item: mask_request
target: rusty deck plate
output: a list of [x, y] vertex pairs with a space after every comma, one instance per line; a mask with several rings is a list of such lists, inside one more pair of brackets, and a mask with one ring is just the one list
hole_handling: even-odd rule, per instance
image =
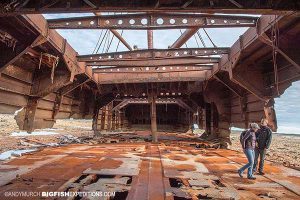
[[[243, 154], [231, 150], [213, 149], [195, 149], [188, 141], [172, 142], [156, 144], [148, 143], [125, 143], [90, 145], [71, 145], [53, 148], [46, 148], [34, 153], [31, 153], [7, 162], [0, 165], [0, 199], [14, 199], [5, 196], [6, 192], [28, 191], [26, 192], [91, 191], [115, 192], [115, 196], [109, 199], [238, 199], [300, 199], [300, 171], [276, 165], [270, 162], [266, 162], [266, 176], [258, 176], [256, 181], [239, 178], [237, 171], [246, 160]], [[42, 197], [30, 197], [30, 199], [42, 199]], [[19, 197], [16, 199], [28, 199], [28, 197]], [[91, 197], [84, 197], [81, 199], [94, 199]], [[55, 199], [67, 199], [65, 196]], [[101, 197], [105, 200], [109, 197]]]

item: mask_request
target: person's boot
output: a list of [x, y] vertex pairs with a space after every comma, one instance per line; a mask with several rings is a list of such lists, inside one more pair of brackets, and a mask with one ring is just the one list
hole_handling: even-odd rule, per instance
[[246, 177], [251, 180], [256, 180], [256, 177], [250, 176], [252, 177]]
[[238, 175], [241, 177], [239, 178], [243, 178], [242, 171], [238, 170]]
[[261, 175], [265, 175], [266, 174], [262, 171], [258, 171], [260, 172], [257, 174]]

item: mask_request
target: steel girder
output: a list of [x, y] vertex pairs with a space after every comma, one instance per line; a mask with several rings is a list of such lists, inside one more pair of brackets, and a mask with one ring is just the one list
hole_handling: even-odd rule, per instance
[[192, 28], [185, 30], [185, 31], [182, 35], [181, 33], [180, 37], [169, 47], [173, 49], [175, 48], [179, 48], [191, 38], [199, 29], [197, 26], [196, 28]]
[[49, 28], [56, 29], [168, 29], [191, 28], [213, 28], [236, 27], [250, 27], [256, 25], [257, 17], [227, 15], [189, 14], [160, 13], [154, 13], [150, 14], [146, 13], [144, 14], [133, 14], [111, 15], [104, 15], [84, 17], [64, 18], [56, 19], [52, 19], [48, 20]]
[[102, 73], [97, 74], [98, 80], [98, 84], [107, 84], [128, 83], [141, 83], [162, 82], [168, 82], [189, 81], [202, 81], [206, 79], [206, 71], [193, 71], [191, 72], [180, 72], [158, 73], [141, 73], [129, 74], [125, 73], [113, 74], [100, 74]]
[[118, 60], [114, 60], [96, 61], [92, 61], [86, 62], [86, 66], [109, 66], [136, 67], [149, 67], [166, 66], [187, 65], [208, 64], [213, 64], [219, 62], [219, 58], [207, 57], [192, 57], [190, 58], [173, 58], [153, 59], [147, 59], [139, 60], [141, 59], [131, 60], [124, 60], [126, 59]]
[[111, 60], [134, 59], [141, 59], [164, 58], [178, 58], [183, 57], [200, 56], [204, 56], [217, 55], [226, 54], [229, 52], [229, 48], [182, 48], [178, 49], [147, 49], [143, 50], [127, 51], [110, 53], [96, 54], [85, 55], [77, 56], [79, 62], [91, 62], [100, 61]]
[[117, 67], [97, 68], [93, 68], [93, 73], [109, 73], [107, 74], [116, 73], [151, 73], [155, 72], [157, 73], [176, 72], [196, 71], [212, 70], [213, 65], [191, 65], [187, 66], [183, 65], [181, 66], [171, 66], [151, 67], [122, 67], [124, 68]]
[[4, 15], [11, 14], [9, 15], [36, 13], [56, 13], [71, 12], [75, 13], [82, 12], [127, 12], [142, 12], [140, 11], [149, 12], [191, 12], [214, 13], [243, 13], [260, 14], [283, 13], [288, 10], [299, 10], [299, 1], [266, 0], [262, 1], [252, 0], [243, 1], [245, 0], [208, 0], [194, 1], [186, 0], [182, 1], [176, 0], [143, 1], [129, 0], [125, 1], [121, 0], [117, 0], [113, 1], [109, 0], [104, 0], [100, 1], [94, 0], [74, 0], [70, 1], [56, 0], [42, 0], [44, 1], [36, 0], [3, 0], [0, 4], [0, 14]]
[[[149, 104], [150, 102], [147, 97], [143, 97], [145, 98], [126, 98], [119, 104], [112, 109], [112, 111], [120, 110], [121, 109], [125, 107], [130, 104]], [[157, 98], [156, 102], [154, 103], [159, 104], [178, 104], [177, 100], [174, 98]], [[181, 106], [180, 104], [179, 106]]]

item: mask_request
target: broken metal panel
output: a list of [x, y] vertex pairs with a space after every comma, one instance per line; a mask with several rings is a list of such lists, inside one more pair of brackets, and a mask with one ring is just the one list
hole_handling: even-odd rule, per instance
[[228, 15], [218, 15], [196, 14], [185, 14], [163, 13], [158, 14], [154, 13], [149, 13], [145, 14], [107, 15], [102, 15], [87, 17], [64, 18], [56, 19], [52, 19], [48, 20], [49, 28], [54, 29], [149, 29], [153, 30], [158, 29], [177, 29], [182, 28], [182, 29], [199, 27], [197, 28], [213, 28], [236, 27], [244, 27], [255, 26], [257, 18], [255, 17], [251, 17]]
[[43, 16], [39, 15], [23, 15], [24, 19], [33, 27], [38, 31], [39, 31], [40, 35], [44, 37], [53, 47], [56, 50], [62, 55], [64, 61], [67, 68], [71, 73], [75, 75], [77, 74], [84, 73], [85, 71], [85, 67], [83, 63], [79, 63], [76, 58], [77, 54], [76, 52], [65, 39], [54, 30], [49, 30], [47, 27], [47, 22]]
[[0, 44], [0, 52], [1, 50], [0, 59], [0, 73], [7, 67], [12, 64], [26, 53], [30, 49], [32, 44], [34, 44], [35, 40], [33, 39], [29, 39], [23, 43], [20, 41], [16, 44], [14, 48], [6, 47], [6, 45], [2, 44]]
[[16, 39], [8, 33], [4, 31], [0, 30], [0, 42], [4, 43], [7, 47], [12, 48], [13, 52], [15, 48], [16, 46], [17, 41], [18, 43], [17, 39]]

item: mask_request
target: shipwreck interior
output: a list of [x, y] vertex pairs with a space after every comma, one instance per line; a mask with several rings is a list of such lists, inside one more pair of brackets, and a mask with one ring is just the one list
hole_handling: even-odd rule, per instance
[[[113, 199], [216, 199], [220, 196], [224, 199], [299, 199], [299, 171], [269, 164], [266, 170], [270, 175], [259, 177], [261, 184], [241, 182], [236, 171], [245, 160], [239, 152], [229, 151], [231, 127], [246, 129], [251, 122], [260, 122], [262, 118], [268, 119], [268, 126], [275, 132], [278, 127], [274, 98], [279, 97], [295, 81], [300, 80], [300, 1], [266, 0], [262, 1], [250, 0], [161, 0], [157, 1], [83, 0], [64, 1], [60, 0], [2, 0], [0, 4], [0, 113], [13, 115], [19, 129], [30, 133], [38, 129], [52, 128], [58, 119], [91, 119], [93, 137], [100, 139], [110, 133], [135, 140], [137, 136], [146, 139], [141, 143], [126, 143], [97, 145], [90, 143], [47, 148], [4, 165], [0, 165], [0, 192], [21, 189], [28, 190], [36, 187], [40, 191], [94, 191], [96, 186], [106, 190], [111, 183], [117, 194]], [[102, 30], [94, 51], [89, 54], [79, 54], [57, 30], [79, 31], [88, 29]], [[233, 32], [238, 28], [248, 28], [231, 46], [217, 46], [205, 30], [228, 28]], [[168, 30], [168, 34], [180, 30], [181, 34], [173, 43], [167, 44], [165, 48], [157, 48], [153, 32], [157, 30]], [[128, 42], [122, 33], [128, 30], [145, 30], [148, 48], [141, 48]], [[219, 147], [211, 146], [210, 151], [194, 149], [200, 138], [204, 146], [210, 141], [218, 141]], [[190, 130], [193, 124], [197, 124], [204, 133], [199, 137], [182, 135]], [[126, 50], [111, 49], [110, 45], [113, 39]], [[129, 130], [148, 130], [149, 138], [145, 138], [145, 131], [133, 136]], [[196, 39], [198, 46], [187, 47], [186, 42], [192, 38]], [[43, 14], [66, 14], [49, 19]], [[200, 33], [200, 28], [210, 43], [206, 45]], [[84, 16], [68, 15], [68, 13], [89, 13]], [[78, 43], [85, 42], [85, 38], [78, 38]]]
[[[92, 17], [77, 17], [46, 20], [41, 14], [1, 14], [0, 21], [1, 28], [0, 57], [1, 70], [0, 109], [1, 113], [17, 113], [16, 120], [19, 128], [30, 132], [36, 129], [52, 127], [56, 119], [69, 118], [93, 119], [93, 127], [95, 134], [131, 127], [150, 128], [155, 136], [156, 128], [185, 131], [195, 123], [205, 130], [207, 137], [216, 138], [229, 142], [230, 127], [246, 128], [249, 122], [258, 122], [263, 118], [267, 118], [273, 131], [277, 130], [277, 124], [273, 98], [280, 96], [294, 81], [299, 80], [299, 13], [293, 11], [285, 12], [281, 15], [263, 15], [259, 17], [230, 15], [166, 13], [150, 13], [115, 15], [96, 15]], [[94, 29], [109, 29], [127, 47], [129, 51], [107, 52], [101, 54], [79, 55], [62, 36], [57, 33], [55, 29]], [[184, 43], [195, 34], [200, 27], [210, 28], [235, 27], [250, 27], [231, 47], [215, 47], [183, 48]], [[166, 49], [154, 49], [153, 30], [187, 28], [177, 40]], [[148, 49], [133, 49], [115, 29], [147, 29]], [[138, 21], [148, 17], [153, 18], [153, 24]], [[205, 22], [197, 21], [205, 18]], [[161, 18], [166, 23], [161, 23]]]

